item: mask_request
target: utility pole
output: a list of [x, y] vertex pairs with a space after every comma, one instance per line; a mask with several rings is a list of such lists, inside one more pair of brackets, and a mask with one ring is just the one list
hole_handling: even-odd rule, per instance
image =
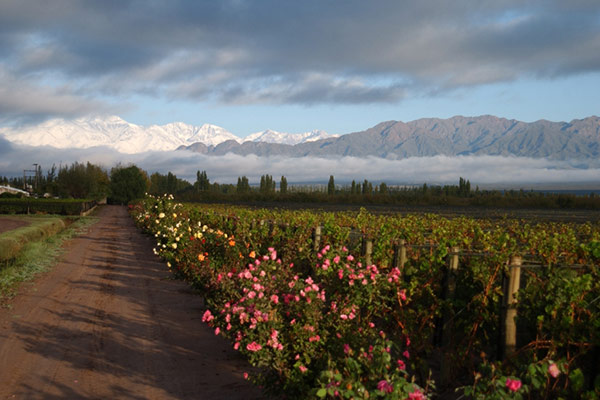
[[34, 188], [34, 190], [37, 190], [39, 185], [38, 178], [39, 173], [38, 168], [38, 164], [36, 163], [33, 164], [35, 171]]
[[32, 170], [24, 169], [23, 172], [23, 178], [24, 176], [23, 183], [24, 187], [23, 189], [28, 192], [27, 185], [27, 177], [34, 177], [34, 189], [37, 189], [38, 183], [38, 167], [37, 169], [38, 164], [36, 163], [32, 165], [36, 166], [34, 167], [36, 168]]

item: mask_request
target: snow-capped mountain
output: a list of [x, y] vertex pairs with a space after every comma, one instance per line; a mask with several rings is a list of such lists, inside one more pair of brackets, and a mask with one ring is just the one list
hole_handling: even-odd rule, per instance
[[337, 137], [340, 135], [333, 135], [321, 130], [315, 130], [308, 132], [295, 134], [291, 133], [284, 133], [271, 130], [265, 130], [265, 131], [254, 133], [244, 138], [244, 141], [275, 143], [293, 145], [330, 138]]
[[288, 144], [298, 144], [336, 136], [317, 130], [310, 132], [298, 134], [282, 133], [270, 130], [256, 133], [245, 138], [241, 138], [221, 127], [208, 124], [196, 126], [178, 122], [161, 125], [142, 126], [130, 123], [117, 116], [101, 117], [96, 116], [71, 120], [57, 119], [49, 120], [37, 125], [18, 128], [0, 128], [0, 134], [13, 143], [34, 146], [50, 146], [58, 148], [86, 148], [98, 146], [106, 146], [123, 153], [139, 153], [147, 151], [167, 151], [174, 150], [181, 146], [187, 146], [197, 143], [202, 143], [207, 146], [216, 146], [221, 143], [231, 140], [241, 144], [246, 141]]
[[221, 127], [207, 124], [198, 127], [181, 123], [173, 123], [161, 126], [153, 125], [145, 127], [130, 123], [116, 116], [100, 117], [82, 118], [73, 120], [55, 119], [44, 122], [38, 125], [21, 128], [0, 128], [0, 134], [13, 143], [35, 146], [50, 146], [58, 148], [86, 148], [98, 146], [107, 146], [123, 153], [138, 153], [146, 151], [164, 151], [173, 150], [182, 145], [189, 145], [199, 141], [209, 144], [215, 145], [228, 140], [235, 140], [239, 142], [239, 138]]

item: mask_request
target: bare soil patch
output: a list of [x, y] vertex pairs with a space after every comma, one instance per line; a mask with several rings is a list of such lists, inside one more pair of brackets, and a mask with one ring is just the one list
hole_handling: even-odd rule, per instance
[[29, 225], [30, 225], [30, 222], [17, 219], [8, 218], [4, 217], [0, 217], [0, 234], [8, 231], [12, 230]]
[[242, 377], [249, 366], [231, 347], [230, 343], [215, 335], [211, 329], [201, 322], [203, 304], [200, 296], [192, 294], [185, 283], [171, 280], [167, 268], [152, 254], [152, 241], [138, 232], [123, 206], [105, 206], [98, 211], [100, 220], [85, 234], [69, 242], [64, 256], [54, 269], [20, 291], [20, 295], [12, 301], [11, 307], [0, 311], [0, 398], [36, 399], [107, 398], [132, 399], [257, 399], [266, 397]]

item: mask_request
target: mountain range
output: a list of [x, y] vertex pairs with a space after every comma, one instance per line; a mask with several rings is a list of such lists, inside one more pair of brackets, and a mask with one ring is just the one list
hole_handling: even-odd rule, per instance
[[215, 146], [227, 141], [241, 143], [250, 141], [255, 142], [266, 142], [293, 145], [336, 136], [319, 130], [298, 134], [277, 132], [272, 130], [267, 130], [251, 134], [245, 138], [241, 138], [221, 127], [209, 124], [194, 126], [179, 122], [161, 125], [142, 126], [130, 123], [117, 116], [101, 117], [96, 116], [72, 120], [56, 119], [49, 120], [37, 125], [13, 128], [0, 128], [0, 135], [14, 143], [35, 146], [50, 146], [58, 148], [88, 148], [98, 146], [106, 146], [123, 153], [139, 153], [147, 151], [167, 151], [174, 150], [179, 147], [200, 143], [210, 146]]
[[312, 156], [317, 157], [343, 156], [362, 157], [371, 156], [392, 159], [441, 155], [453, 156], [464, 155], [486, 155], [546, 158], [562, 160], [571, 159], [598, 159], [600, 155], [600, 118], [594, 116], [569, 122], [552, 122], [544, 120], [529, 123], [490, 116], [470, 117], [457, 116], [448, 119], [426, 118], [406, 123], [397, 121], [383, 122], [367, 130], [307, 143], [300, 143], [295, 145], [226, 141], [215, 146], [198, 143], [179, 148], [211, 155], [222, 155], [228, 153], [233, 153], [242, 155], [253, 154], [261, 156], [278, 155], [294, 157]]
[[305, 156], [324, 157], [363, 157], [370, 156], [391, 159], [440, 155], [454, 156], [463, 155], [487, 155], [544, 158], [559, 160], [598, 160], [600, 156], [600, 117], [593, 116], [568, 122], [554, 122], [543, 120], [530, 123], [487, 115], [476, 117], [457, 116], [448, 119], [426, 118], [409, 122], [391, 121], [383, 122], [367, 130], [338, 136], [317, 130], [300, 134], [282, 133], [268, 130], [240, 138], [218, 126], [206, 124], [198, 127], [181, 123], [144, 127], [129, 123], [118, 117], [80, 119], [71, 121], [51, 120], [38, 125], [20, 129], [2, 128], [0, 134], [13, 143], [33, 145], [45, 145], [63, 148], [80, 148], [98, 146], [108, 146], [125, 153], [136, 153], [150, 151], [186, 150], [211, 155], [223, 155], [229, 153], [244, 155], [301, 157]]

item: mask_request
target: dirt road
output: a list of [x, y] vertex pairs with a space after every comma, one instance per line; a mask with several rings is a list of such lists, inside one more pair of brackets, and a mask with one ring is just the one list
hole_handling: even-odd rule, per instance
[[152, 240], [138, 233], [124, 207], [106, 206], [99, 210], [100, 221], [85, 234], [71, 241], [59, 265], [34, 283], [24, 286], [10, 308], [0, 310], [0, 399], [258, 399], [262, 397], [259, 390], [243, 379], [243, 372], [249, 367], [224, 339], [215, 336], [212, 330], [201, 322], [202, 304], [199, 296], [191, 294], [184, 283], [170, 280], [165, 267], [152, 253]]

